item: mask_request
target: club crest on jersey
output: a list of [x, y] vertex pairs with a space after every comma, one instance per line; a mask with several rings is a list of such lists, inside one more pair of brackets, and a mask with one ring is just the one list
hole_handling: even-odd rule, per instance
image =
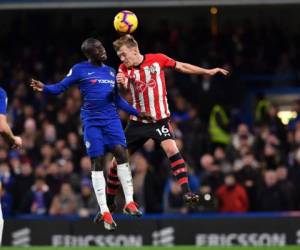
[[110, 71], [110, 75], [113, 77], [115, 77], [115, 73], [112, 71]]
[[156, 81], [154, 79], [150, 79], [148, 82], [144, 82], [139, 80], [134, 80], [134, 86], [137, 91], [137, 92], [142, 93], [146, 90], [147, 87], [151, 88], [155, 88], [156, 86]]
[[156, 67], [153, 65], [152, 64], [149, 68], [149, 70], [151, 74], [155, 74], [157, 71], [156, 72]]

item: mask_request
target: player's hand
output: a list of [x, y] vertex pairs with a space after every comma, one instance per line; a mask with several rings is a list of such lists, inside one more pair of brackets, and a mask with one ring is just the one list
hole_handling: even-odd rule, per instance
[[140, 118], [144, 120], [152, 121], [155, 119], [151, 116], [152, 115], [146, 112], [140, 112], [138, 116]]
[[220, 73], [226, 76], [227, 75], [229, 74], [229, 71], [222, 68], [216, 68], [208, 70], [208, 74], [212, 76], [218, 73]]
[[18, 148], [22, 147], [22, 141], [21, 137], [17, 136], [15, 136], [13, 137], [12, 148], [15, 149], [20, 149]]
[[44, 84], [41, 82], [37, 80], [33, 79], [30, 80], [30, 86], [34, 89], [32, 90], [39, 91], [43, 91], [44, 87]]
[[117, 83], [123, 85], [125, 87], [127, 83], [128, 79], [126, 77], [124, 73], [120, 72], [118, 72], [116, 76], [116, 79]]

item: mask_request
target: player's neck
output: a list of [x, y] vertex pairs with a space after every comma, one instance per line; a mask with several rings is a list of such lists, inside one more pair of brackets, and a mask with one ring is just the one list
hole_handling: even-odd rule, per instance
[[144, 60], [144, 55], [140, 54], [137, 56], [136, 64], [135, 62], [134, 66], [139, 66], [141, 63], [142, 65], [142, 63]]
[[103, 62], [101, 61], [93, 61], [89, 59], [89, 61], [88, 59], [89, 63], [93, 64], [91, 65], [99, 66], [103, 66]]

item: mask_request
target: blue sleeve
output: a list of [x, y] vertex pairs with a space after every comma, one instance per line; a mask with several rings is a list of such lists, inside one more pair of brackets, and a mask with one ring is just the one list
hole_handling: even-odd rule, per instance
[[138, 116], [139, 114], [139, 112], [133, 107], [123, 98], [119, 95], [117, 85], [115, 87], [115, 102], [117, 107], [122, 110], [131, 115]]
[[78, 70], [75, 65], [69, 72], [65, 78], [61, 81], [55, 84], [49, 85], [45, 85], [43, 91], [45, 93], [53, 94], [54, 95], [58, 95], [62, 93], [68, 89], [71, 85], [76, 84], [79, 79], [78, 72]]
[[7, 104], [7, 95], [4, 89], [0, 88], [0, 114], [6, 114]]

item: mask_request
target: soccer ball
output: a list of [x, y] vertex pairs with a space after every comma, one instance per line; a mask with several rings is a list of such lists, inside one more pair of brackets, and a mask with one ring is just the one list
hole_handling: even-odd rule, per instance
[[114, 29], [120, 33], [131, 33], [135, 31], [138, 25], [138, 20], [136, 16], [133, 12], [126, 10], [125, 10], [118, 12], [114, 19]]

